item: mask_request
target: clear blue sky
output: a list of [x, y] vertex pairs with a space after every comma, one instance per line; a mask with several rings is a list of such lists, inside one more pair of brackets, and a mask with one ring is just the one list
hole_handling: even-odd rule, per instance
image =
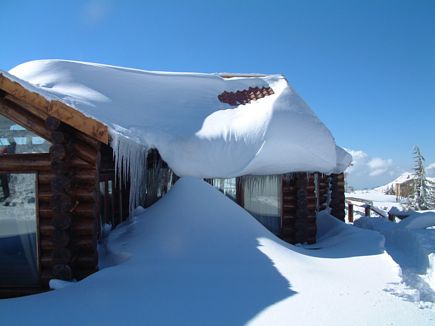
[[391, 159], [390, 168], [398, 170], [412, 168], [412, 146], [419, 144], [428, 164], [435, 161], [435, 0], [387, 1], [383, 0], [301, 1], [188, 1], [84, 1], [35, 1], [1, 0], [0, 5], [0, 27], [2, 38], [0, 54], [0, 68], [7, 70], [20, 63], [35, 59], [57, 58], [96, 62], [154, 70], [217, 72], [245, 72], [282, 73], [331, 130], [338, 144], [347, 148], [364, 151], [371, 158]]

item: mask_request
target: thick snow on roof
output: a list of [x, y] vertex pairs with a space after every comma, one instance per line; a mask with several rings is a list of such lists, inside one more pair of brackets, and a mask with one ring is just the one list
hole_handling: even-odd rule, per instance
[[[11, 74], [33, 85], [32, 90], [46, 97], [58, 99], [109, 126], [113, 137], [117, 142], [120, 138], [131, 140], [148, 148], [157, 148], [162, 157], [177, 174], [204, 177], [228, 177], [249, 174], [275, 174], [298, 171], [318, 171], [327, 173], [341, 171], [347, 166], [348, 159], [340, 155], [337, 163], [336, 145], [331, 133], [289, 85], [284, 77], [279, 75], [224, 78], [216, 74], [152, 72], [97, 64], [58, 60], [40, 60], [22, 64], [12, 69]], [[243, 91], [251, 87], [272, 87], [273, 94], [244, 105], [233, 107], [219, 101], [218, 95], [225, 91], [230, 92]]]
[[28, 325], [32, 324], [57, 325], [96, 325], [323, 325], [433, 325], [435, 314], [433, 303], [419, 301], [419, 297], [401, 283], [399, 268], [384, 251], [384, 238], [379, 233], [347, 225], [326, 214], [318, 217], [318, 243], [308, 249], [287, 244], [273, 235], [244, 210], [207, 183], [191, 178], [181, 178], [166, 196], [132, 220], [118, 227], [110, 233], [107, 245], [107, 256], [101, 255], [108, 264], [98, 272], [70, 286], [47, 293], [15, 299], [0, 300], [0, 320], [2, 325]]

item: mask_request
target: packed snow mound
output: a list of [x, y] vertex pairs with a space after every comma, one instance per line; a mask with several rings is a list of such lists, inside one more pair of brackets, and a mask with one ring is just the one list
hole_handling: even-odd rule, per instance
[[[230, 177], [249, 174], [266, 175], [299, 171], [342, 172], [350, 162], [350, 155], [340, 149], [338, 155], [334, 139], [329, 131], [291, 87], [283, 76], [275, 75], [260, 77], [242, 77], [224, 78], [216, 74], [152, 72], [90, 63], [56, 60], [41, 60], [24, 63], [10, 70], [10, 74], [31, 84], [22, 84], [50, 99], [57, 99], [108, 125], [114, 139], [125, 138], [149, 148], [157, 148], [161, 156], [178, 175], [203, 177]], [[233, 107], [219, 101], [218, 95], [225, 91], [232, 92], [245, 90], [251, 87], [271, 87], [275, 93], [247, 104]]]
[[431, 211], [427, 212], [419, 213], [417, 212], [407, 217], [401, 221], [398, 225], [401, 227], [409, 229], [424, 229], [430, 227], [435, 227], [435, 213], [434, 211]]
[[435, 315], [432, 309], [421, 309], [413, 302], [405, 301], [401, 296], [397, 266], [383, 251], [381, 235], [372, 231], [359, 229], [343, 223], [324, 213], [319, 228], [319, 243], [306, 248], [289, 245], [275, 237], [243, 209], [205, 182], [192, 178], [181, 178], [165, 197], [149, 208], [142, 210], [134, 219], [119, 226], [109, 234], [104, 250], [100, 252], [100, 260], [104, 262], [100, 271], [77, 283], [51, 282], [55, 291], [38, 295], [0, 301], [0, 318], [2, 325], [25, 325], [43, 321], [44, 325], [72, 325], [90, 324], [115, 325], [288, 325], [289, 321], [309, 325], [407, 325], [411, 322], [417, 325], [432, 325]]

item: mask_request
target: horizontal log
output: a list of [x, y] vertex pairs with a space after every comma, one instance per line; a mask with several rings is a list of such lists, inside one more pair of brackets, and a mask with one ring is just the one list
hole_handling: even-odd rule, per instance
[[[51, 226], [53, 227], [53, 231], [54, 233], [54, 229], [59, 230], [65, 230], [71, 227], [71, 214], [69, 213], [65, 213], [63, 214], [57, 214], [53, 217], [51, 221]], [[41, 229], [41, 222], [40, 224], [40, 231]]]
[[73, 157], [70, 159], [70, 163], [73, 168], [77, 170], [86, 169], [95, 169], [95, 165], [89, 163], [82, 159], [78, 157]]
[[[96, 212], [97, 212], [94, 206], [94, 205], [89, 206], [86, 204], [87, 205], [83, 205], [79, 204], [73, 211], [73, 220], [77, 218], [87, 218], [92, 219], [96, 218]], [[39, 212], [40, 218], [50, 219], [54, 217], [55, 213], [48, 205], [44, 205], [44, 203], [41, 204], [39, 208]]]
[[59, 175], [66, 174], [71, 170], [71, 165], [70, 161], [57, 158], [52, 158], [51, 164], [51, 168], [54, 173]]
[[50, 155], [45, 153], [33, 153], [31, 154], [11, 154], [0, 156], [0, 172], [29, 172], [46, 171], [50, 171]]
[[[72, 239], [70, 241], [70, 247], [74, 248], [85, 249], [89, 249], [96, 248], [96, 238], [95, 240], [90, 237], [82, 237], [84, 238]], [[51, 239], [40, 239], [40, 245], [41, 249], [48, 251], [52, 251], [56, 249], [57, 248], [61, 248], [61, 246], [56, 246]]]
[[53, 211], [58, 212], [68, 212], [72, 209], [75, 204], [75, 200], [69, 195], [63, 192], [55, 192], [51, 196], [49, 204]]
[[[74, 181], [74, 183], [85, 184], [91, 184], [95, 185], [96, 179], [97, 174], [95, 169], [81, 169], [78, 171], [74, 172], [71, 176], [71, 177]], [[41, 184], [49, 184], [56, 176], [53, 172], [49, 171], [43, 171], [39, 173], [38, 178], [38, 182]]]
[[[70, 263], [74, 268], [74, 269], [82, 266], [86, 267], [87, 266], [96, 266], [98, 263], [98, 257], [97, 253], [92, 255], [86, 255], [82, 256], [82, 255], [74, 259], [74, 261]], [[55, 259], [50, 255], [45, 255], [40, 258], [40, 263], [42, 268], [47, 269], [48, 269], [55, 264], [60, 260]]]
[[282, 228], [294, 228], [295, 224], [295, 221], [293, 220], [285, 220], [287, 221], [282, 221]]
[[72, 155], [78, 157], [93, 166], [95, 166], [98, 158], [98, 151], [90, 146], [83, 143], [81, 143], [73, 142], [72, 147]]
[[295, 235], [296, 231], [294, 228], [288, 228], [284, 227], [286, 228], [282, 228], [281, 232], [281, 236], [286, 237], [293, 237]]
[[[92, 203], [96, 202], [97, 198], [96, 199], [97, 194], [95, 187], [89, 186], [85, 188], [80, 188], [78, 189], [73, 186], [68, 193], [80, 203], [85, 202], [92, 202]], [[45, 186], [43, 186], [38, 193], [38, 195], [39, 201], [43, 202], [47, 202], [49, 203], [51, 198], [53, 194], [53, 192]]]
[[49, 171], [40, 171], [38, 174], [38, 184], [40, 188], [43, 185], [49, 185], [51, 181], [55, 176], [55, 175], [53, 172]]
[[[83, 236], [92, 235], [96, 234], [97, 227], [96, 222], [88, 219], [89, 220], [81, 220], [79, 221], [75, 220], [73, 226], [71, 222], [69, 226], [69, 231], [72, 236]], [[41, 236], [47, 237], [51, 237], [55, 229], [53, 221], [45, 219], [41, 219], [39, 225], [39, 232]]]
[[51, 263], [51, 264], [55, 265], [56, 264], [67, 264], [70, 262], [71, 258], [71, 252], [70, 250], [66, 248], [61, 248], [63, 249], [57, 249], [52, 252], [50, 257]]
[[100, 142], [89, 137], [85, 134], [79, 131], [80, 130], [73, 129], [71, 133], [71, 134], [76, 141], [81, 144], [84, 144], [93, 148], [99, 151], [101, 143]]
[[56, 175], [51, 181], [50, 185], [51, 187], [51, 194], [58, 194], [63, 192], [67, 192], [67, 193], [71, 192], [72, 188], [72, 184], [70, 178], [64, 175]]
[[66, 247], [70, 241], [70, 237], [68, 232], [67, 231], [56, 228], [55, 229], [51, 238], [52, 242], [55, 247]]

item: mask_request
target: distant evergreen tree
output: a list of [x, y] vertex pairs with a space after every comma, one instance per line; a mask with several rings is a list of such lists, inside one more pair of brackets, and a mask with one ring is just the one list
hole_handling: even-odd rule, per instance
[[414, 172], [413, 189], [410, 198], [410, 206], [415, 209], [422, 210], [433, 209], [435, 205], [434, 202], [434, 184], [428, 180], [427, 181], [426, 174], [424, 164], [425, 159], [421, 153], [419, 147], [415, 145], [413, 155], [414, 153]]

